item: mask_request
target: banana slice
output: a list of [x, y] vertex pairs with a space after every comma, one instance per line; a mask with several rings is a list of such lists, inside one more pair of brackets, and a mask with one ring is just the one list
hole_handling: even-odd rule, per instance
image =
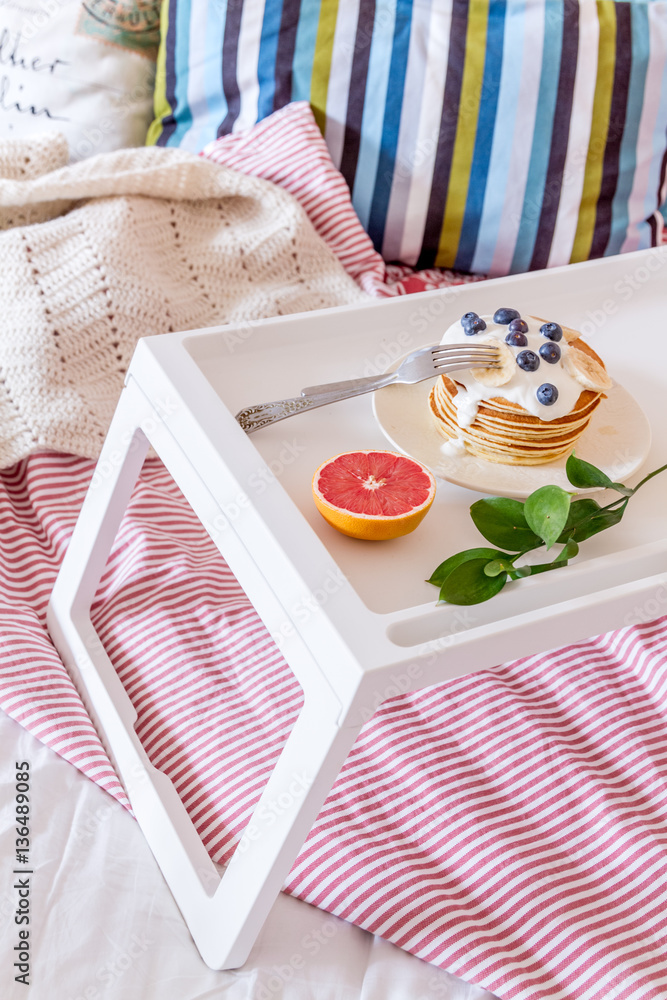
[[510, 381], [516, 370], [516, 364], [514, 356], [507, 345], [496, 337], [490, 335], [485, 337], [476, 336], [475, 344], [486, 343], [498, 348], [498, 359], [496, 363], [496, 367], [478, 368], [471, 369], [474, 379], [487, 387], [499, 387]]
[[579, 332], [571, 328], [561, 325], [563, 332], [563, 339], [569, 344], [578, 339], [580, 339], [581, 335]]
[[563, 355], [563, 366], [566, 372], [578, 381], [583, 388], [596, 392], [603, 392], [612, 388], [613, 382], [605, 370], [599, 363], [572, 344]]

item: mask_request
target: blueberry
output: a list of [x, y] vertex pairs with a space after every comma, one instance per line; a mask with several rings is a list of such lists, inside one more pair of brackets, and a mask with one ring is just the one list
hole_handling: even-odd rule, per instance
[[528, 325], [523, 319], [519, 318], [514, 318], [509, 324], [509, 332], [515, 332], [528, 333]]
[[512, 320], [520, 318], [520, 314], [518, 310], [510, 308], [500, 308], [495, 313], [493, 317], [493, 322], [502, 325], [508, 325]]
[[558, 390], [556, 386], [550, 383], [543, 383], [537, 390], [536, 394], [538, 401], [544, 405], [552, 405], [558, 400]]
[[468, 337], [484, 331], [487, 328], [486, 323], [482, 318], [478, 317], [473, 321], [464, 327], [464, 332]]
[[540, 332], [543, 336], [552, 341], [560, 341], [563, 336], [563, 332], [561, 326], [554, 322], [550, 322], [543, 324], [540, 328]]
[[540, 362], [538, 355], [529, 350], [525, 350], [516, 355], [516, 361], [520, 368], [526, 371], [532, 372], [538, 369]]
[[539, 353], [542, 359], [551, 364], [557, 363], [561, 357], [561, 351], [558, 345], [552, 342], [547, 342], [540, 346]]
[[464, 329], [465, 329], [474, 323], [479, 317], [477, 313], [471, 311], [463, 315], [460, 322]]
[[525, 334], [519, 331], [512, 331], [507, 333], [505, 340], [506, 343], [512, 346], [521, 347], [527, 346], [528, 340]]

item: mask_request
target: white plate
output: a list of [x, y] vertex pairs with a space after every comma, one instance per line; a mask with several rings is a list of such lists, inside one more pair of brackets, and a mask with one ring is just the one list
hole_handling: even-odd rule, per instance
[[[433, 423], [428, 402], [429, 394], [436, 378], [413, 385], [393, 385], [374, 393], [373, 410], [382, 432], [396, 449], [422, 463], [438, 477], [460, 486], [484, 493], [523, 499], [539, 487], [549, 484], [557, 485], [572, 492], [589, 493], [598, 490], [577, 490], [570, 484], [565, 471], [566, 457], [538, 466], [515, 466], [492, 463], [466, 453], [459, 456], [449, 456], [442, 450], [446, 442]], [[640, 468], [648, 456], [651, 443], [651, 430], [649, 422], [636, 400], [621, 385], [615, 384], [597, 408], [589, 425], [575, 446], [577, 456], [604, 470], [614, 482], [624, 482]]]

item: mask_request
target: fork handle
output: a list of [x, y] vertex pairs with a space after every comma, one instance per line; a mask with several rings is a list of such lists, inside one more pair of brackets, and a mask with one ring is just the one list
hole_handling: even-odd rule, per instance
[[325, 391], [317, 391], [320, 387], [313, 387], [302, 391], [301, 396], [250, 406], [238, 412], [235, 418], [242, 428], [248, 433], [282, 420], [301, 412], [370, 392], [390, 384], [396, 379], [395, 373], [389, 373], [384, 375], [329, 384], [320, 388]]
[[390, 372], [383, 374], [307, 387], [301, 390], [301, 394], [311, 396], [323, 393], [335, 392], [346, 393], [340, 398], [364, 393], [385, 387], [396, 380], [396, 372]]

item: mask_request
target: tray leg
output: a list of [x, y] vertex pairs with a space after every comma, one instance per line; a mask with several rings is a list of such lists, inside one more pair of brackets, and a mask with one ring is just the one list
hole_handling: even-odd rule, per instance
[[208, 908], [188, 899], [181, 908], [204, 959], [213, 968], [222, 969], [235, 968], [244, 963], [267, 915], [288, 874], [355, 739], [360, 727], [344, 728], [337, 725], [335, 711], [307, 699], [233, 857], [222, 877]]
[[304, 706], [270, 776], [233, 857], [220, 878], [170, 779], [152, 766], [134, 729], [137, 715], [92, 624], [89, 610], [150, 443], [141, 429], [142, 421], [156, 417], [152, 406], [131, 380], [123, 393], [46, 611], [49, 632], [81, 695], [127, 793], [135, 815], [205, 962], [214, 969], [236, 968], [245, 962], [263, 923], [359, 731], [361, 725], [339, 726], [340, 704], [320, 689], [306, 694]]

